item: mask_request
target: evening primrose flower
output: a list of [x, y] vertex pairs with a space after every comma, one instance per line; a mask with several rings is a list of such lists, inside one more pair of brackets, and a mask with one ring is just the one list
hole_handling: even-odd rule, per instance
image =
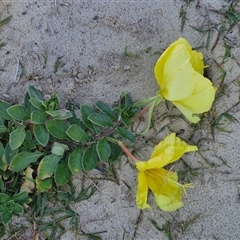
[[216, 89], [211, 82], [211, 81], [203, 76], [204, 63], [203, 62], [203, 54], [192, 49], [189, 43], [184, 38], [180, 38], [173, 43], [166, 49], [157, 62], [154, 69], [155, 76], [160, 87], [158, 94], [167, 100], [171, 101], [183, 114], [190, 122], [196, 123], [201, 119], [195, 115], [209, 111], [215, 98], [215, 93]]
[[184, 153], [198, 150], [196, 146], [187, 145], [187, 144], [175, 135], [175, 133], [173, 133], [168, 136], [161, 142], [155, 147], [149, 160], [145, 162], [136, 161], [136, 167], [138, 170], [138, 187], [136, 197], [136, 204], [140, 209], [151, 208], [147, 202], [148, 192], [148, 188], [154, 193], [156, 202], [161, 210], [165, 211], [174, 211], [183, 206], [182, 197], [182, 192], [186, 192], [186, 188], [193, 186], [190, 184], [181, 185], [178, 181], [177, 173], [164, 169], [163, 167], [178, 160]]

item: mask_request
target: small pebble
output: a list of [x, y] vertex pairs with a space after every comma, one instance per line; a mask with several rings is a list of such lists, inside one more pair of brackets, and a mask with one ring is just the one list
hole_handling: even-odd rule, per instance
[[114, 66], [114, 70], [117, 71], [119, 71], [121, 67], [118, 63], [117, 65]]
[[72, 73], [73, 76], [75, 76], [79, 73], [75, 70], [73, 70]]
[[131, 69], [130, 66], [125, 66], [122, 68], [126, 71], [130, 70]]

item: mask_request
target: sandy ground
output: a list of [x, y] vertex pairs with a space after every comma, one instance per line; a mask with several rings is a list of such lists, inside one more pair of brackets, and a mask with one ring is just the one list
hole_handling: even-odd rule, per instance
[[[214, 116], [218, 116], [233, 107], [229, 112], [240, 122], [239, 106], [232, 107], [239, 102], [239, 87], [240, 31], [239, 23], [219, 35], [222, 16], [216, 12], [228, 4], [225, 0], [210, 0], [192, 1], [189, 6], [182, 0], [96, 1], [91, 0], [35, 1], [17, 1], [1, 0], [0, 5], [0, 20], [12, 14], [14, 18], [7, 24], [0, 27], [0, 38], [7, 44], [1, 48], [0, 69], [0, 97], [14, 103], [21, 101], [28, 84], [34, 84], [46, 97], [56, 91], [64, 106], [68, 99], [79, 103], [91, 104], [98, 99], [110, 103], [116, 102], [122, 92], [130, 92], [134, 100], [146, 97], [154, 96], [158, 88], [153, 72], [153, 68], [157, 60], [166, 47], [181, 36], [187, 39], [196, 48], [206, 43], [206, 36], [190, 27], [207, 27], [207, 21], [213, 23], [209, 47], [199, 49], [204, 53], [206, 65], [210, 66], [205, 72], [217, 87], [221, 86], [222, 73], [219, 67], [221, 63], [227, 74], [224, 82], [226, 89], [212, 109], [202, 128], [191, 136], [194, 127], [181, 120], [166, 119], [162, 121], [160, 116], [166, 109], [164, 104], [156, 110], [153, 121], [154, 126], [144, 139], [139, 139], [138, 146], [141, 159], [147, 159], [155, 143], [162, 139], [170, 132], [166, 129], [160, 131], [164, 125], [170, 124], [172, 130], [178, 132], [182, 129], [180, 137], [184, 139], [191, 139], [191, 144], [199, 144], [202, 156], [196, 152], [184, 156], [184, 161], [199, 173], [193, 180], [195, 188], [188, 191], [188, 196], [184, 198], [185, 207], [173, 213], [165, 213], [159, 210], [150, 194], [149, 201], [154, 209], [141, 212], [135, 207], [136, 173], [126, 162], [126, 157], [116, 164], [120, 184], [108, 181], [99, 181], [98, 186], [99, 190], [88, 200], [71, 206], [80, 215], [80, 228], [86, 232], [104, 232], [99, 234], [104, 240], [123, 239], [168, 239], [163, 232], [156, 229], [150, 220], [154, 220], [160, 227], [169, 220], [172, 239], [187, 240], [203, 239], [231, 240], [240, 239], [240, 176], [239, 138], [240, 130], [238, 121], [231, 123], [225, 119], [221, 120], [225, 131], [214, 130], [214, 136], [210, 130], [209, 123]], [[182, 33], [179, 14], [182, 5], [186, 11], [186, 21]], [[231, 56], [222, 62], [225, 51], [224, 43], [231, 45]], [[68, 231], [61, 239], [77, 239], [76, 235]], [[126, 46], [129, 53], [138, 54], [138, 58], [123, 56]], [[57, 59], [61, 60], [60, 69], [54, 74], [54, 66]], [[182, 229], [189, 221], [195, 219], [184, 232]], [[74, 182], [78, 186], [81, 177], [76, 175]], [[181, 162], [175, 168], [179, 170], [185, 169]], [[170, 108], [170, 114], [177, 113], [176, 109]], [[23, 67], [26, 75], [20, 78]], [[44, 56], [49, 60], [44, 65]], [[93, 174], [100, 174], [93, 170]], [[130, 192], [127, 185], [131, 187]]]

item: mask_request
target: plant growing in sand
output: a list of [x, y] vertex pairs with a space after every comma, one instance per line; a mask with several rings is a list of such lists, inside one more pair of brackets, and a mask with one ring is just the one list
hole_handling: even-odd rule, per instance
[[[136, 140], [136, 134], [130, 130], [133, 120], [137, 119], [149, 109], [149, 113], [146, 128], [141, 134], [147, 133], [150, 127], [152, 115], [155, 108], [162, 100], [169, 100], [180, 110], [189, 122], [197, 123], [200, 119], [197, 115], [208, 111], [211, 107], [215, 97], [216, 90], [211, 81], [203, 76], [204, 65], [203, 56], [200, 52], [194, 51], [185, 39], [180, 38], [169, 46], [157, 62], [154, 70], [156, 78], [160, 88], [156, 96], [133, 103], [129, 94], [122, 94], [118, 104], [111, 106], [99, 101], [92, 107], [85, 105], [77, 107], [80, 112], [80, 118], [76, 116], [76, 106], [70, 103], [66, 109], [59, 109], [59, 99], [55, 93], [47, 101], [34, 86], [29, 86], [24, 98], [23, 104], [12, 105], [6, 101], [0, 100], [0, 185], [1, 192], [0, 197], [0, 212], [3, 224], [8, 224], [14, 214], [21, 214], [26, 206], [31, 201], [30, 197], [50, 191], [52, 187], [60, 187], [70, 183], [71, 177], [75, 174], [92, 170], [103, 162], [111, 167], [120, 157], [124, 152], [129, 158], [130, 162], [138, 171], [138, 186], [136, 200], [136, 205], [142, 209], [151, 207], [147, 202], [148, 188], [154, 193], [157, 204], [164, 211], [174, 211], [183, 206], [182, 197], [182, 192], [186, 193], [186, 188], [193, 186], [189, 184], [179, 184], [177, 173], [164, 169], [165, 166], [178, 160], [185, 152], [197, 151], [197, 147], [188, 145], [173, 133], [168, 136], [155, 147], [149, 161], [139, 162], [122, 142], [134, 144]], [[89, 198], [90, 194], [83, 199]]]

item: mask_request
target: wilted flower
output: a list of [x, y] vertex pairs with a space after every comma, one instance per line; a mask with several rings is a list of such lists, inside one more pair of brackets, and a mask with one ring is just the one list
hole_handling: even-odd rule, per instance
[[154, 70], [157, 81], [160, 87], [160, 91], [158, 92], [163, 98], [172, 102], [185, 116], [190, 122], [196, 123], [201, 119], [195, 115], [197, 114], [203, 113], [210, 110], [215, 97], [215, 93], [216, 89], [213, 85], [211, 81], [203, 76], [204, 63], [203, 62], [203, 54], [192, 49], [189, 43], [184, 38], [180, 38], [173, 43], [166, 49], [157, 62]]
[[198, 150], [196, 146], [192, 146], [188, 145], [173, 133], [168, 136], [154, 148], [153, 152], [150, 158], [147, 162], [136, 161], [136, 167], [139, 171], [138, 176], [138, 188], [136, 198], [136, 202], [138, 207], [142, 209], [147, 208], [151, 208], [149, 204], [147, 204], [148, 188], [154, 193], [156, 202], [161, 210], [165, 211], [174, 211], [179, 208], [183, 206], [182, 199], [182, 191], [186, 192], [186, 188], [192, 187], [192, 184], [188, 184], [182, 185], [178, 182], [178, 178], [177, 173], [164, 169], [163, 167], [178, 160], [184, 153]]

